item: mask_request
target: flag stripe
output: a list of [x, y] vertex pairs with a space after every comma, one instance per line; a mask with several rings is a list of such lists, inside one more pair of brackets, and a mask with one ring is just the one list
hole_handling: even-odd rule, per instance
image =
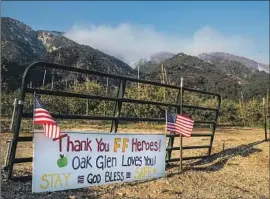
[[42, 112], [50, 114], [46, 109], [42, 108], [37, 108], [36, 107], [35, 112]]
[[52, 116], [48, 114], [41, 112], [35, 112], [35, 116], [38, 117], [45, 116], [49, 118], [52, 118]]
[[43, 125], [46, 137], [52, 138], [56, 138], [54, 137], [58, 138], [60, 135], [60, 128], [56, 125], [49, 124], [45, 124]]
[[188, 131], [188, 130], [192, 130], [193, 129], [192, 126], [188, 126], [180, 125], [176, 124], [176, 126], [180, 129], [184, 129]]
[[186, 130], [182, 129], [179, 131], [181, 132], [188, 135], [190, 134], [190, 130]]
[[194, 123], [194, 121], [190, 119], [185, 118], [180, 116], [177, 117], [179, 120], [180, 121], [184, 123]]
[[54, 120], [42, 117], [43, 118], [37, 118], [33, 121], [37, 124], [38, 124], [38, 122], [44, 123], [45, 122], [52, 124], [56, 124], [56, 122]]
[[179, 117], [185, 120], [190, 121], [192, 120], [190, 117], [184, 114], [178, 114], [178, 118]]
[[44, 115], [37, 115], [36, 117], [35, 115], [35, 120], [42, 119], [50, 121], [50, 120], [54, 122], [55, 124], [55, 122], [52, 117]]
[[187, 125], [193, 125], [194, 123], [195, 122], [187, 121], [182, 121], [182, 120], [180, 117], [177, 122], [176, 120], [176, 123], [179, 123]]

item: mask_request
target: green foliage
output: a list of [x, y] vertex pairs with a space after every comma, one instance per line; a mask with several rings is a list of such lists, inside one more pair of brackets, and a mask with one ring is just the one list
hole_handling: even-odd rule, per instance
[[[221, 94], [224, 99], [238, 100], [240, 96], [241, 91], [243, 92], [245, 99], [251, 100], [255, 96], [259, 98], [266, 95], [266, 91], [269, 86], [269, 75], [265, 72], [256, 70], [249, 68], [237, 61], [228, 61], [223, 59], [219, 60], [220, 59], [212, 60], [210, 64], [197, 57], [191, 56], [181, 53], [180, 53], [166, 60], [162, 63], [166, 71], [167, 76], [173, 84], [180, 84], [180, 77], [184, 77], [184, 84], [189, 87]], [[139, 63], [140, 72], [145, 76], [145, 79], [150, 79], [157, 80], [161, 79], [161, 73], [162, 71], [161, 64], [149, 61], [150, 62]]]
[[[42, 94], [41, 100], [44, 105], [50, 112], [58, 114], [72, 114], [89, 115], [112, 116], [113, 114], [115, 102], [105, 102], [100, 100], [82, 99], [67, 97], [47, 96]], [[227, 99], [223, 99], [221, 109], [219, 120], [219, 123], [223, 124], [251, 126], [258, 125], [263, 123], [263, 109], [261, 101], [257, 99], [253, 99], [245, 102], [239, 102]], [[159, 87], [147, 85], [130, 84], [126, 87], [125, 98], [169, 103], [178, 104], [177, 100], [178, 90], [174, 89], [167, 89]], [[132, 117], [140, 117], [165, 118], [165, 107], [156, 105], [127, 103], [123, 103], [122, 107], [121, 116]], [[105, 88], [99, 84], [94, 82], [86, 82], [84, 83], [78, 84], [69, 88], [69, 92], [105, 96], [106, 92]], [[208, 99], [200, 95], [189, 93], [185, 93], [184, 98], [184, 104], [215, 108], [217, 107], [217, 100], [212, 98]], [[1, 96], [2, 104], [2, 116], [12, 116], [14, 98], [18, 96], [18, 91], [14, 92], [3, 92]], [[210, 121], [216, 118], [212, 111], [202, 111], [198, 110], [184, 109], [184, 113], [191, 115], [196, 120], [205, 120]], [[29, 94], [26, 95], [24, 111], [27, 112], [32, 112], [33, 106], [33, 96]], [[110, 87], [108, 91], [108, 95], [116, 97], [117, 91], [117, 87]], [[170, 109], [167, 111], [175, 111], [175, 109]]]
[[1, 95], [1, 115], [4, 116], [11, 116], [13, 111], [13, 107], [14, 99], [17, 97], [18, 93], [19, 92], [2, 92]]

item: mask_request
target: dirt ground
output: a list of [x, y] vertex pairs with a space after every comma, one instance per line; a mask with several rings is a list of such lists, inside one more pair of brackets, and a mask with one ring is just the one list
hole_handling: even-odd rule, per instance
[[[269, 142], [264, 141], [264, 129], [238, 128], [219, 128], [216, 132], [211, 156], [203, 160], [184, 161], [184, 169], [180, 174], [178, 164], [172, 165], [166, 169], [166, 176], [162, 178], [145, 182], [121, 183], [91, 187], [74, 190], [60, 191], [51, 193], [31, 194], [31, 182], [5, 182], [5, 175], [2, 170], [1, 180], [2, 188], [1, 192], [2, 198], [67, 198], [71, 199], [88, 198], [172, 198], [245, 198], [269, 198]], [[18, 144], [17, 157], [30, 157], [32, 154], [32, 147], [31, 143], [25, 144]], [[184, 138], [183, 145], [205, 145], [209, 143], [209, 138], [205, 137], [195, 137], [190, 139]], [[31, 173], [31, 164], [16, 164], [15, 169], [15, 175]], [[11, 137], [9, 134], [3, 132], [1, 142], [1, 164], [3, 165], [4, 161], [6, 145], [5, 141]], [[184, 150], [183, 157], [189, 156], [206, 154], [206, 149], [194, 150]], [[119, 131], [139, 132], [137, 131], [145, 132], [145, 130], [134, 129], [134, 130], [129, 129], [127, 130], [123, 129]], [[174, 151], [172, 157], [179, 157], [179, 151]], [[155, 130], [147, 132], [151, 133], [156, 133], [161, 131]], [[179, 146], [179, 138], [176, 138], [176, 146]]]

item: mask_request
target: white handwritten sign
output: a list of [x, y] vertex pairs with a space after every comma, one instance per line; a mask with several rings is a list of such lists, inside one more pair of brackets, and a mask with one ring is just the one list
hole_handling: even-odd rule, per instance
[[129, 182], [137, 180], [142, 180], [156, 178], [164, 176], [165, 172], [165, 135], [126, 134], [94, 133], [68, 132], [66, 137], [54, 141], [44, 136], [43, 133], [34, 133], [34, 149], [32, 191], [37, 192], [54, 191], [79, 188], [120, 182]]

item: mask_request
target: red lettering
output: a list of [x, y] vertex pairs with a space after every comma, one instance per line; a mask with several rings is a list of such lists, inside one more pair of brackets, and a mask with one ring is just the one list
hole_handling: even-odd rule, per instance
[[[138, 151], [142, 151], [143, 150], [143, 146], [140, 146], [143, 144], [139, 141], [137, 141], [137, 145]], [[136, 138], [136, 140], [137, 140], [137, 139]]]
[[84, 151], [92, 151], [91, 144], [91, 139], [90, 141], [87, 137], [87, 139], [83, 141], [77, 140], [73, 140], [75, 141], [70, 140], [70, 136], [68, 136], [67, 143], [67, 149], [68, 153], [70, 151], [77, 151], [75, 152]]
[[135, 152], [137, 151], [137, 145], [136, 147], [137, 143], [137, 139], [136, 138], [134, 139], [133, 137], [132, 142], [132, 152], [136, 151]]
[[151, 151], [153, 148], [154, 143], [152, 141], [150, 144]]
[[[70, 136], [68, 136], [68, 138], [67, 138], [67, 150], [69, 152], [69, 151], [73, 151], [73, 148], [74, 146], [72, 141], [70, 141]], [[71, 150], [70, 150], [70, 147], [71, 147]], [[71, 146], [70, 146], [71, 145]]]
[[62, 139], [68, 136], [66, 135], [68, 134], [64, 134], [58, 138], [54, 138], [53, 141], [55, 141], [59, 140], [59, 152], [62, 152]]
[[133, 138], [132, 141], [132, 152], [135, 151], [135, 152], [138, 151], [148, 151], [148, 150], [152, 151], [156, 151], [160, 150], [158, 148], [159, 143], [157, 142], [149, 141], [151, 142], [143, 140], [141, 141], [136, 138]]

